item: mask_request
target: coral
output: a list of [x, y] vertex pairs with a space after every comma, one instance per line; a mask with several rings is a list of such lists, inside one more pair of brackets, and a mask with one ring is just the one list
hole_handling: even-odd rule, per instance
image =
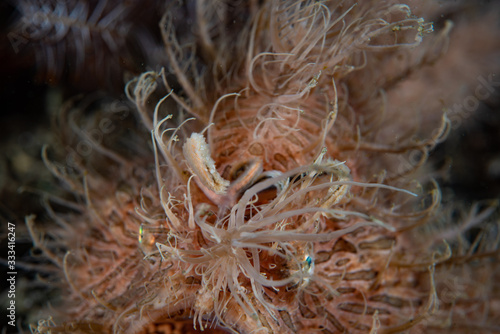
[[[421, 101], [423, 73], [446, 59], [452, 25], [449, 21], [435, 34], [431, 23], [413, 14], [409, 6], [395, 2], [347, 1], [250, 1], [244, 11], [236, 4], [216, 1], [208, 7], [200, 0], [193, 9], [197, 20], [191, 37], [177, 31], [172, 12], [167, 11], [160, 23], [169, 68], [145, 72], [125, 86], [130, 103], [115, 104], [88, 98], [70, 100], [57, 116], [61, 146], [46, 147], [42, 153], [45, 164], [67, 191], [67, 196], [45, 196], [47, 211], [56, 225], [38, 225], [33, 215], [25, 219], [34, 244], [57, 269], [49, 278], [64, 296], [54, 311], [47, 311], [31, 329], [35, 333], [149, 333], [163, 324], [182, 327], [188, 319], [194, 329], [248, 333], [366, 333], [499, 331], [500, 297], [495, 281], [498, 277], [498, 224], [494, 224], [495, 203], [484, 202], [458, 214], [454, 207], [442, 206], [439, 185], [424, 172], [431, 168], [424, 165], [430, 151], [446, 137], [452, 126], [445, 111], [429, 107], [437, 101]], [[239, 17], [241, 21], [233, 24], [227, 17]]]
[[141, 1], [111, 2], [99, 0], [75, 1], [35, 0], [22, 0], [15, 3], [15, 9], [20, 17], [13, 23], [7, 36], [12, 48], [16, 56], [31, 64], [36, 63], [37, 80], [55, 85], [60, 82], [69, 83], [81, 90], [90, 90], [99, 87], [107, 89], [122, 89], [124, 77], [139, 73], [144, 69], [141, 64], [160, 61], [155, 57], [158, 37], [152, 33], [146, 18], [151, 17], [156, 10], [161, 11], [159, 3], [155, 1]]

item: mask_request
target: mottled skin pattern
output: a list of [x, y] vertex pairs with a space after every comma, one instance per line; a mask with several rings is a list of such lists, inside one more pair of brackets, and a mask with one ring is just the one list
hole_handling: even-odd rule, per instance
[[[446, 45], [447, 31], [430, 37], [431, 25], [411, 14], [409, 7], [391, 2], [377, 5], [373, 3], [269, 1], [254, 9], [234, 43], [216, 32], [223, 26], [214, 13], [200, 14], [199, 29], [212, 28], [207, 36], [201, 32], [193, 37], [204, 56], [203, 72], [177, 37], [167, 14], [161, 24], [176, 89], [163, 72], [148, 72], [126, 87], [142, 125], [96, 146], [97, 156], [74, 161], [71, 169], [59, 168], [45, 153], [47, 165], [77, 198], [67, 211], [51, 214], [59, 228], [45, 231], [50, 237], [47, 241], [37, 232], [33, 217], [26, 218], [35, 244], [60, 270], [58, 281], [66, 296], [57, 313], [33, 326], [35, 333], [188, 333], [196, 328], [216, 333], [218, 326], [237, 333], [386, 333], [466, 330], [484, 313], [483, 328], [495, 330], [494, 318], [499, 312], [497, 291], [488, 302], [484, 290], [442, 301], [436, 288], [456, 270], [470, 270], [473, 251], [490, 255], [477, 258], [498, 271], [489, 259], [496, 254], [496, 238], [479, 236], [474, 251], [455, 229], [440, 223], [446, 213], [438, 211], [439, 191], [434, 183], [417, 180], [420, 163], [402, 170], [397, 162], [417, 150], [425, 161], [426, 154], [445, 137], [450, 125], [444, 115], [416, 118], [426, 111], [409, 109], [405, 115], [392, 108], [387, 98], [408, 73], [429, 65], [424, 47], [419, 56], [410, 56], [426, 36], [434, 43], [428, 52], [434, 55]], [[63, 130], [62, 143], [73, 146], [107, 114], [106, 110], [82, 117], [74, 128]], [[372, 89], [357, 90], [390, 57], [408, 61], [389, 81], [374, 81]], [[226, 191], [216, 190], [214, 172], [229, 182]], [[194, 132], [204, 134], [191, 145], [185, 145]], [[474, 309], [464, 318], [461, 311]]]

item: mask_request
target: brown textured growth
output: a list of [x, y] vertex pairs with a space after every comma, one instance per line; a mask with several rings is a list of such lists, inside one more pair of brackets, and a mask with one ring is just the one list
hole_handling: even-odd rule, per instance
[[[186, 331], [185, 320], [201, 331], [222, 328], [235, 333], [411, 333], [499, 331], [500, 295], [493, 282], [498, 278], [498, 229], [495, 224], [485, 224], [476, 235], [465, 237], [467, 230], [481, 225], [495, 209], [478, 203], [461, 222], [454, 221], [440, 205], [440, 192], [435, 182], [417, 178], [429, 151], [443, 139], [451, 127], [445, 113], [438, 109], [427, 110], [412, 102], [411, 92], [400, 88], [410, 85], [420, 71], [436, 65], [448, 46], [451, 22], [434, 34], [432, 24], [412, 14], [409, 6], [395, 2], [361, 1], [282, 1], [248, 2], [247, 14], [233, 30], [224, 31], [226, 12], [239, 10], [225, 2], [196, 2], [196, 19], [192, 40], [179, 40], [169, 13], [164, 15], [161, 25], [170, 69], [146, 73], [130, 82], [126, 90], [138, 111], [138, 118], [152, 136], [140, 129], [97, 138], [89, 132], [117, 110], [103, 108], [92, 116], [68, 118], [72, 129], [62, 138], [77, 147], [86, 139], [95, 151], [86, 156], [72, 155], [67, 168], [56, 165], [45, 155], [47, 166], [70, 187], [76, 199], [63, 213], [50, 212], [58, 226], [47, 230], [48, 240], [35, 231], [33, 216], [26, 219], [36, 245], [59, 267], [64, 299], [58, 313], [32, 327], [35, 333], [142, 333]], [[476, 269], [485, 273], [476, 277]]]

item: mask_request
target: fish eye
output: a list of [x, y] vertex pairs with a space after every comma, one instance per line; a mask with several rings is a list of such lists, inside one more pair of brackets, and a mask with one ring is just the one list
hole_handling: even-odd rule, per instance
[[229, 177], [230, 181], [234, 181], [236, 180], [248, 169], [249, 163], [245, 161], [237, 164], [232, 167], [230, 173], [229, 172]]

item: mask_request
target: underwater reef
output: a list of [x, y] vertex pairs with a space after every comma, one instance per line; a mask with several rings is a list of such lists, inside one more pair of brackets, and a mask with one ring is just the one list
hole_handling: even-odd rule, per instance
[[[49, 98], [52, 126], [35, 140], [44, 143], [38, 163], [30, 168], [41, 183], [20, 182], [23, 192], [34, 193], [43, 205], [43, 213], [25, 214], [25, 230], [17, 223], [18, 235], [29, 235], [32, 249], [18, 265], [33, 273], [18, 285], [18, 296], [36, 298], [26, 316], [31, 333], [463, 333], [500, 333], [500, 304], [499, 225], [498, 194], [466, 203], [450, 190], [444, 191], [451, 161], [432, 157], [433, 150], [472, 120], [478, 109], [498, 94], [500, 62], [499, 7], [470, 5], [466, 2], [400, 1], [175, 1], [159, 4], [148, 0], [148, 8], [135, 1], [112, 4], [101, 0], [88, 2], [22, 2], [17, 9], [22, 17], [12, 25], [10, 37], [36, 51], [40, 80], [71, 86], [71, 97], [53, 90]], [[36, 21], [39, 30], [26, 30], [30, 18]], [[5, 166], [24, 166], [20, 158]], [[116, 97], [116, 87], [124, 90], [125, 98]], [[99, 94], [88, 87], [100, 87]]]

